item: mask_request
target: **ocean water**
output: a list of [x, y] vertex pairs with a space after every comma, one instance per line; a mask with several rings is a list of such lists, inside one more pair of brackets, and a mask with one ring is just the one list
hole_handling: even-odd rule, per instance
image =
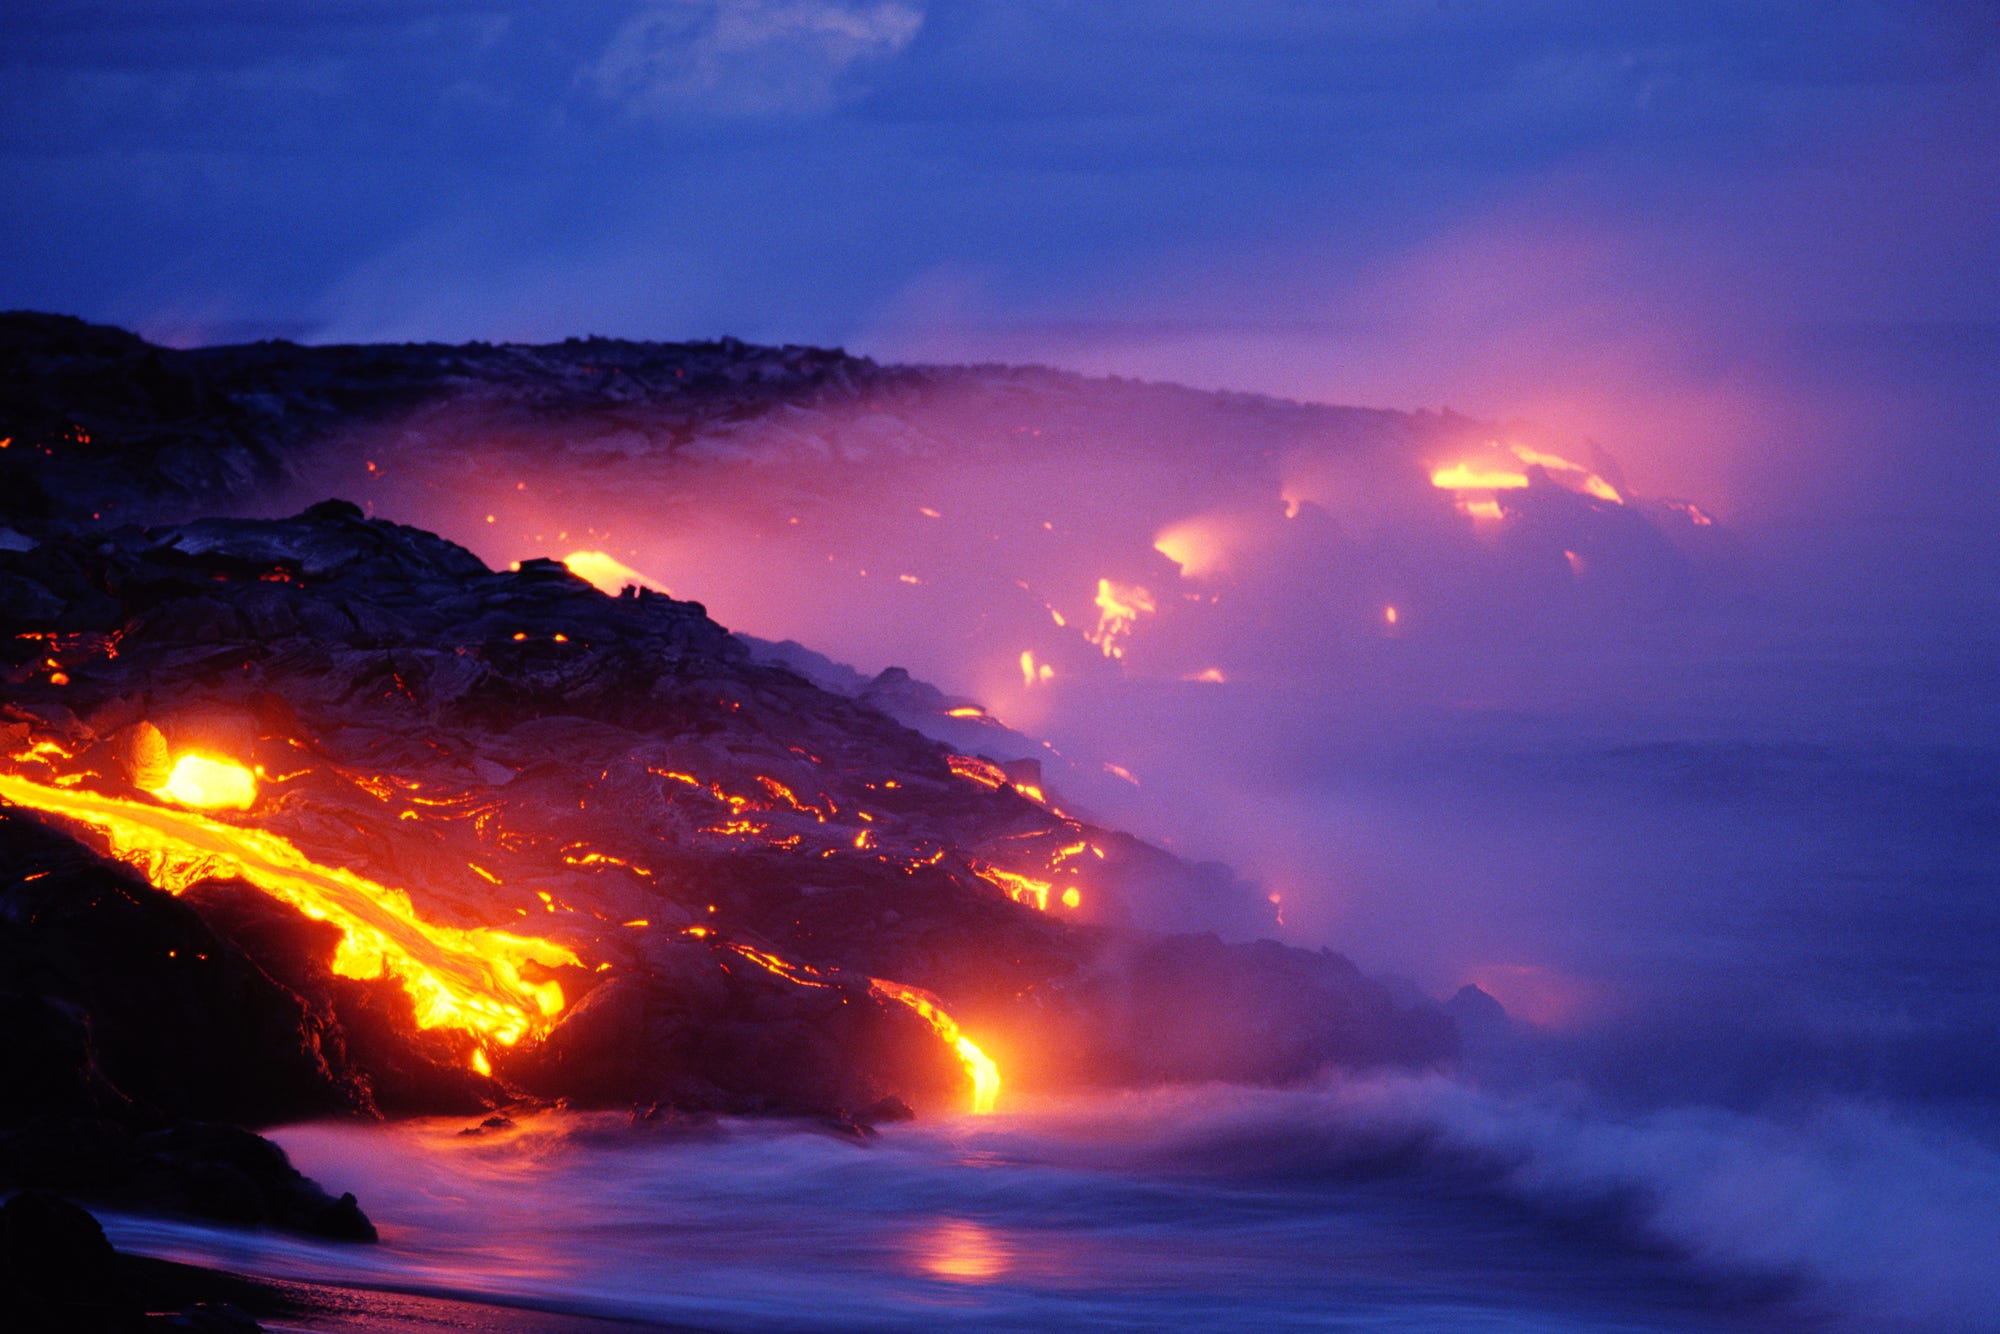
[[497, 1135], [461, 1136], [458, 1123], [293, 1127], [278, 1136], [304, 1170], [359, 1190], [383, 1226], [383, 1243], [368, 1249], [135, 1217], [106, 1219], [118, 1246], [270, 1276], [370, 1286], [700, 1328], [759, 1330], [1149, 1328], [1477, 1330], [1979, 1329], [2000, 1309], [2000, 1157], [1987, 1145], [1876, 1107], [1843, 1104], [1785, 1121], [1695, 1108], [1620, 1117], [1581, 1104], [1490, 1095], [1448, 1077], [1395, 1077], [1278, 1091], [1205, 1087], [1067, 1100], [1001, 1115], [902, 1128], [867, 1146], [776, 1123], [725, 1123], [696, 1133], [633, 1133], [619, 1117], [544, 1116]]
[[371, 1249], [119, 1215], [105, 1220], [116, 1245], [241, 1271], [712, 1330], [854, 1329], [1931, 1330], [2000, 1330], [2000, 760], [1989, 750], [1877, 743], [1495, 741], [1411, 741], [1282, 772], [1258, 799], [1267, 828], [1298, 827], [1297, 865], [1326, 875], [1328, 898], [1298, 902], [1300, 939], [1352, 940], [1363, 964], [1405, 969], [1434, 994], [1479, 968], [1518, 1016], [1512, 1029], [1476, 1035], [1453, 1071], [1323, 1078], [1298, 1088], [1190, 1087], [1005, 1098], [1001, 1114], [898, 1126], [860, 1145], [794, 1123], [726, 1122], [699, 1129], [633, 1128], [622, 1115], [543, 1114], [503, 1132], [466, 1136], [464, 1122], [295, 1126], [275, 1132], [301, 1169], [335, 1189], [354, 1189], [384, 1233]]

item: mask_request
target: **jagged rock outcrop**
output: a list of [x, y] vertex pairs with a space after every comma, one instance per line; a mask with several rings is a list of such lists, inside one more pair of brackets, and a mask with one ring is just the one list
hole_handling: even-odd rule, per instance
[[0, 811], [0, 1076], [0, 1190], [28, 1185], [78, 1192], [104, 1202], [248, 1223], [268, 1223], [336, 1237], [373, 1237], [351, 1196], [337, 1201], [292, 1169], [276, 1146], [219, 1122], [266, 1124], [309, 1116], [372, 1111], [367, 1080], [344, 1056], [336, 1023], [267, 975], [257, 962], [212, 930], [197, 911], [14, 811]]

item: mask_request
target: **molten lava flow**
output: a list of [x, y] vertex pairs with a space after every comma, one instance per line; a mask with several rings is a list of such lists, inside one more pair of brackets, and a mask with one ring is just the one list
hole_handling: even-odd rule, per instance
[[1434, 470], [1430, 476], [1433, 487], [1448, 490], [1490, 490], [1524, 488], [1530, 483], [1524, 472], [1507, 469], [1483, 469], [1472, 464], [1460, 463]]
[[1017, 903], [1032, 905], [1043, 912], [1047, 910], [1049, 897], [1053, 887], [1050, 882], [991, 866], [977, 866], [973, 869], [977, 875], [1000, 890]]
[[[1478, 519], [1498, 518], [1502, 512], [1492, 493], [1529, 487], [1528, 468], [1539, 467], [1558, 485], [1609, 503], [1622, 505], [1625, 500], [1614, 486], [1592, 470], [1563, 457], [1518, 444], [1489, 443], [1481, 456], [1434, 467], [1429, 474], [1433, 487], [1459, 494], [1459, 510]], [[1488, 493], [1483, 497], [1462, 493]]]
[[1559, 478], [1564, 476], [1578, 488], [1595, 497], [1616, 504], [1623, 504], [1622, 496], [1609, 482], [1583, 466], [1561, 457], [1520, 445], [1509, 445], [1510, 451], [1524, 464], [1543, 467]]
[[1149, 590], [1139, 586], [1119, 584], [1107, 578], [1099, 578], [1095, 603], [1100, 613], [1096, 630], [1085, 635], [1089, 642], [1096, 644], [1107, 658], [1123, 658], [1124, 647], [1119, 641], [1130, 634], [1140, 617], [1156, 611], [1156, 604]]
[[[944, 1042], [952, 1047], [973, 1084], [973, 1113], [983, 1115], [993, 1112], [1001, 1083], [996, 1065], [943, 1011], [936, 997], [920, 989], [876, 978], [868, 978], [869, 992], [879, 998], [906, 1006], [925, 1020]], [[836, 978], [812, 967], [739, 942], [722, 942], [720, 946], [794, 984], [818, 988], [838, 988], [841, 984]], [[706, 927], [687, 928], [687, 934], [701, 939], [710, 934]]]
[[664, 593], [670, 591], [663, 585], [601, 550], [571, 552], [562, 562], [571, 572], [602, 591], [614, 597], [629, 585]]
[[1714, 519], [1694, 503], [1683, 500], [1661, 500], [1660, 505], [1667, 510], [1678, 514], [1686, 518], [1688, 522], [1697, 527], [1708, 527], [1713, 525]]
[[0, 801], [81, 822], [105, 836], [112, 855], [134, 866], [155, 885], [175, 895], [207, 877], [237, 877], [317, 920], [329, 921], [344, 933], [333, 962], [334, 972], [350, 978], [395, 977], [411, 995], [419, 1028], [453, 1028], [506, 1046], [546, 1031], [565, 1003], [558, 983], [529, 981], [524, 968], [579, 964], [577, 957], [561, 945], [484, 928], [464, 929], [427, 924], [417, 916], [407, 894], [344, 869], [316, 865], [288, 840], [267, 831], [238, 827], [195, 813], [79, 790], [49, 786], [14, 775], [0, 774]]
[[977, 783], [990, 789], [996, 789], [1007, 784], [1008, 780], [1004, 770], [989, 761], [973, 757], [952, 754], [947, 756], [947, 764], [953, 774]]
[[255, 775], [241, 764], [196, 754], [185, 754], [173, 763], [163, 783], [149, 790], [152, 795], [186, 806], [204, 809], [228, 808], [247, 810], [256, 801], [257, 789]]
[[994, 1111], [1000, 1086], [1000, 1077], [995, 1063], [959, 1029], [958, 1025], [940, 1007], [935, 997], [919, 989], [896, 983], [870, 978], [870, 989], [874, 994], [904, 1005], [914, 1011], [928, 1023], [943, 1041], [952, 1046], [973, 1082], [974, 1090], [973, 1112], [980, 1116]]

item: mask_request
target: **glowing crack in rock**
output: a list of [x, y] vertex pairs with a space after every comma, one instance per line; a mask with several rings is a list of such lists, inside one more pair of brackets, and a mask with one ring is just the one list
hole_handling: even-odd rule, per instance
[[1002, 891], [1013, 901], [1046, 911], [1053, 885], [1048, 881], [991, 866], [974, 866], [975, 874]]

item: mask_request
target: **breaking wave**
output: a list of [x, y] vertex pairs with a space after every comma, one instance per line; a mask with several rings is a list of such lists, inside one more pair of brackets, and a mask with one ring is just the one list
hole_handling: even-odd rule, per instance
[[1063, 1099], [997, 1116], [900, 1128], [864, 1147], [795, 1126], [733, 1121], [635, 1136], [622, 1118], [551, 1115], [475, 1136], [456, 1123], [296, 1127], [278, 1135], [304, 1171], [358, 1191], [384, 1227], [384, 1244], [366, 1251], [180, 1223], [112, 1216], [107, 1229], [119, 1246], [266, 1275], [455, 1296], [542, 1309], [726, 1329], [926, 1328], [943, 1319], [983, 1328], [1104, 1327], [1691, 1330], [1816, 1328], [1973, 1330], [2000, 1324], [2000, 1154], [1989, 1143], [1885, 1107], [1846, 1100], [1776, 1117], [1694, 1107], [1618, 1114], [1577, 1095], [1502, 1096], [1445, 1076], [1338, 1079], [1286, 1090], [1207, 1086]]

